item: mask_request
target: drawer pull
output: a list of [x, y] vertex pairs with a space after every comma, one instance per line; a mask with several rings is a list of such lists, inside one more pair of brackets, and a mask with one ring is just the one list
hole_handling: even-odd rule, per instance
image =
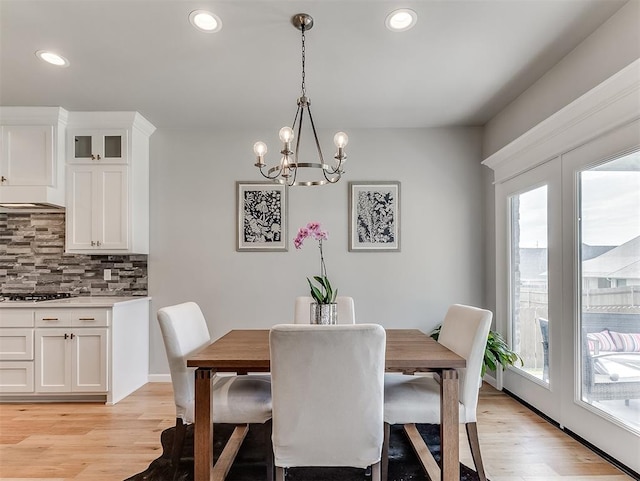
[[56, 318], [42, 318], [43, 321], [57, 321], [60, 319]]
[[95, 321], [95, 318], [79, 318], [80, 321]]

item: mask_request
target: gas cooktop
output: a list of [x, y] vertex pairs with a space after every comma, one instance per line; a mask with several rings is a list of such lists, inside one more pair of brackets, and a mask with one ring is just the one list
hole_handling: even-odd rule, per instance
[[52, 300], [61, 299], [66, 299], [72, 297], [70, 293], [15, 293], [6, 294], [0, 295], [0, 300], [5, 301], [16, 301], [35, 302]]

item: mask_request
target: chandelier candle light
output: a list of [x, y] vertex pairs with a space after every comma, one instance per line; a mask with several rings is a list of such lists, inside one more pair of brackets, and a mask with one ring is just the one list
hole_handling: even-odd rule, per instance
[[[306, 96], [305, 75], [305, 32], [313, 28], [313, 19], [309, 14], [299, 13], [292, 17], [291, 22], [297, 29], [301, 30], [302, 48], [302, 72], [301, 95], [297, 100], [297, 108], [292, 127], [287, 126], [280, 128], [279, 137], [283, 144], [280, 163], [268, 169], [265, 174], [266, 165], [264, 159], [267, 152], [267, 145], [261, 141], [254, 143], [254, 150], [257, 160], [254, 165], [259, 168], [262, 175], [266, 178], [282, 184], [291, 186], [298, 185], [308, 186], [315, 185], [321, 185], [338, 182], [344, 172], [343, 166], [346, 156], [344, 149], [348, 142], [348, 135], [343, 132], [336, 133], [334, 137], [334, 143], [338, 150], [334, 158], [336, 162], [332, 165], [325, 164], [312, 115], [310, 105], [310, 99]], [[313, 133], [319, 160], [314, 163], [299, 162], [299, 152], [302, 128], [305, 111], [307, 112]], [[324, 179], [311, 181], [296, 180], [299, 168], [308, 168], [321, 169]], [[291, 150], [294, 138], [296, 138], [295, 152]]]
[[317, 240], [320, 252], [321, 272], [321, 276], [314, 276], [314, 280], [318, 283], [319, 287], [315, 286], [311, 280], [307, 278], [309, 285], [311, 295], [315, 301], [310, 307], [310, 322], [316, 324], [336, 324], [337, 320], [337, 305], [335, 302], [337, 294], [337, 290], [333, 290], [329, 281], [324, 260], [322, 246], [323, 240], [328, 240], [328, 235], [327, 231], [322, 230], [320, 224], [316, 222], [309, 222], [306, 227], [300, 228], [294, 241], [294, 245], [296, 249], [301, 249], [305, 238], [311, 237]]

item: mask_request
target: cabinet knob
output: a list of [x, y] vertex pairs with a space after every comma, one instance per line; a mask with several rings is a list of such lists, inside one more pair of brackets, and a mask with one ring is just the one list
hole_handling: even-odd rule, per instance
[[73, 339], [74, 339], [75, 335], [72, 333], [71, 332], [70, 338]]
[[64, 336], [64, 338], [65, 340], [69, 338], [69, 335], [65, 333]]
[[91, 241], [91, 246], [95, 246], [95, 242], [93, 241]]
[[100, 160], [101, 158], [100, 154], [91, 154], [91, 159], [94, 160]]
[[100, 160], [101, 158], [100, 154], [97, 154], [97, 160]]
[[99, 246], [101, 245], [101, 242], [100, 241], [96, 241], [96, 245]]
[[8, 180], [5, 176], [1, 176], [0, 178], [0, 182], [4, 182]]

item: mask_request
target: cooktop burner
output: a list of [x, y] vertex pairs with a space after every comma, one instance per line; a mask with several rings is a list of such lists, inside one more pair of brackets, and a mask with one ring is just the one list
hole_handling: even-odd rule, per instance
[[4, 294], [3, 296], [5, 300], [14, 301], [32, 301], [34, 302], [70, 298], [72, 294], [68, 293], [29, 293], [25, 294]]

